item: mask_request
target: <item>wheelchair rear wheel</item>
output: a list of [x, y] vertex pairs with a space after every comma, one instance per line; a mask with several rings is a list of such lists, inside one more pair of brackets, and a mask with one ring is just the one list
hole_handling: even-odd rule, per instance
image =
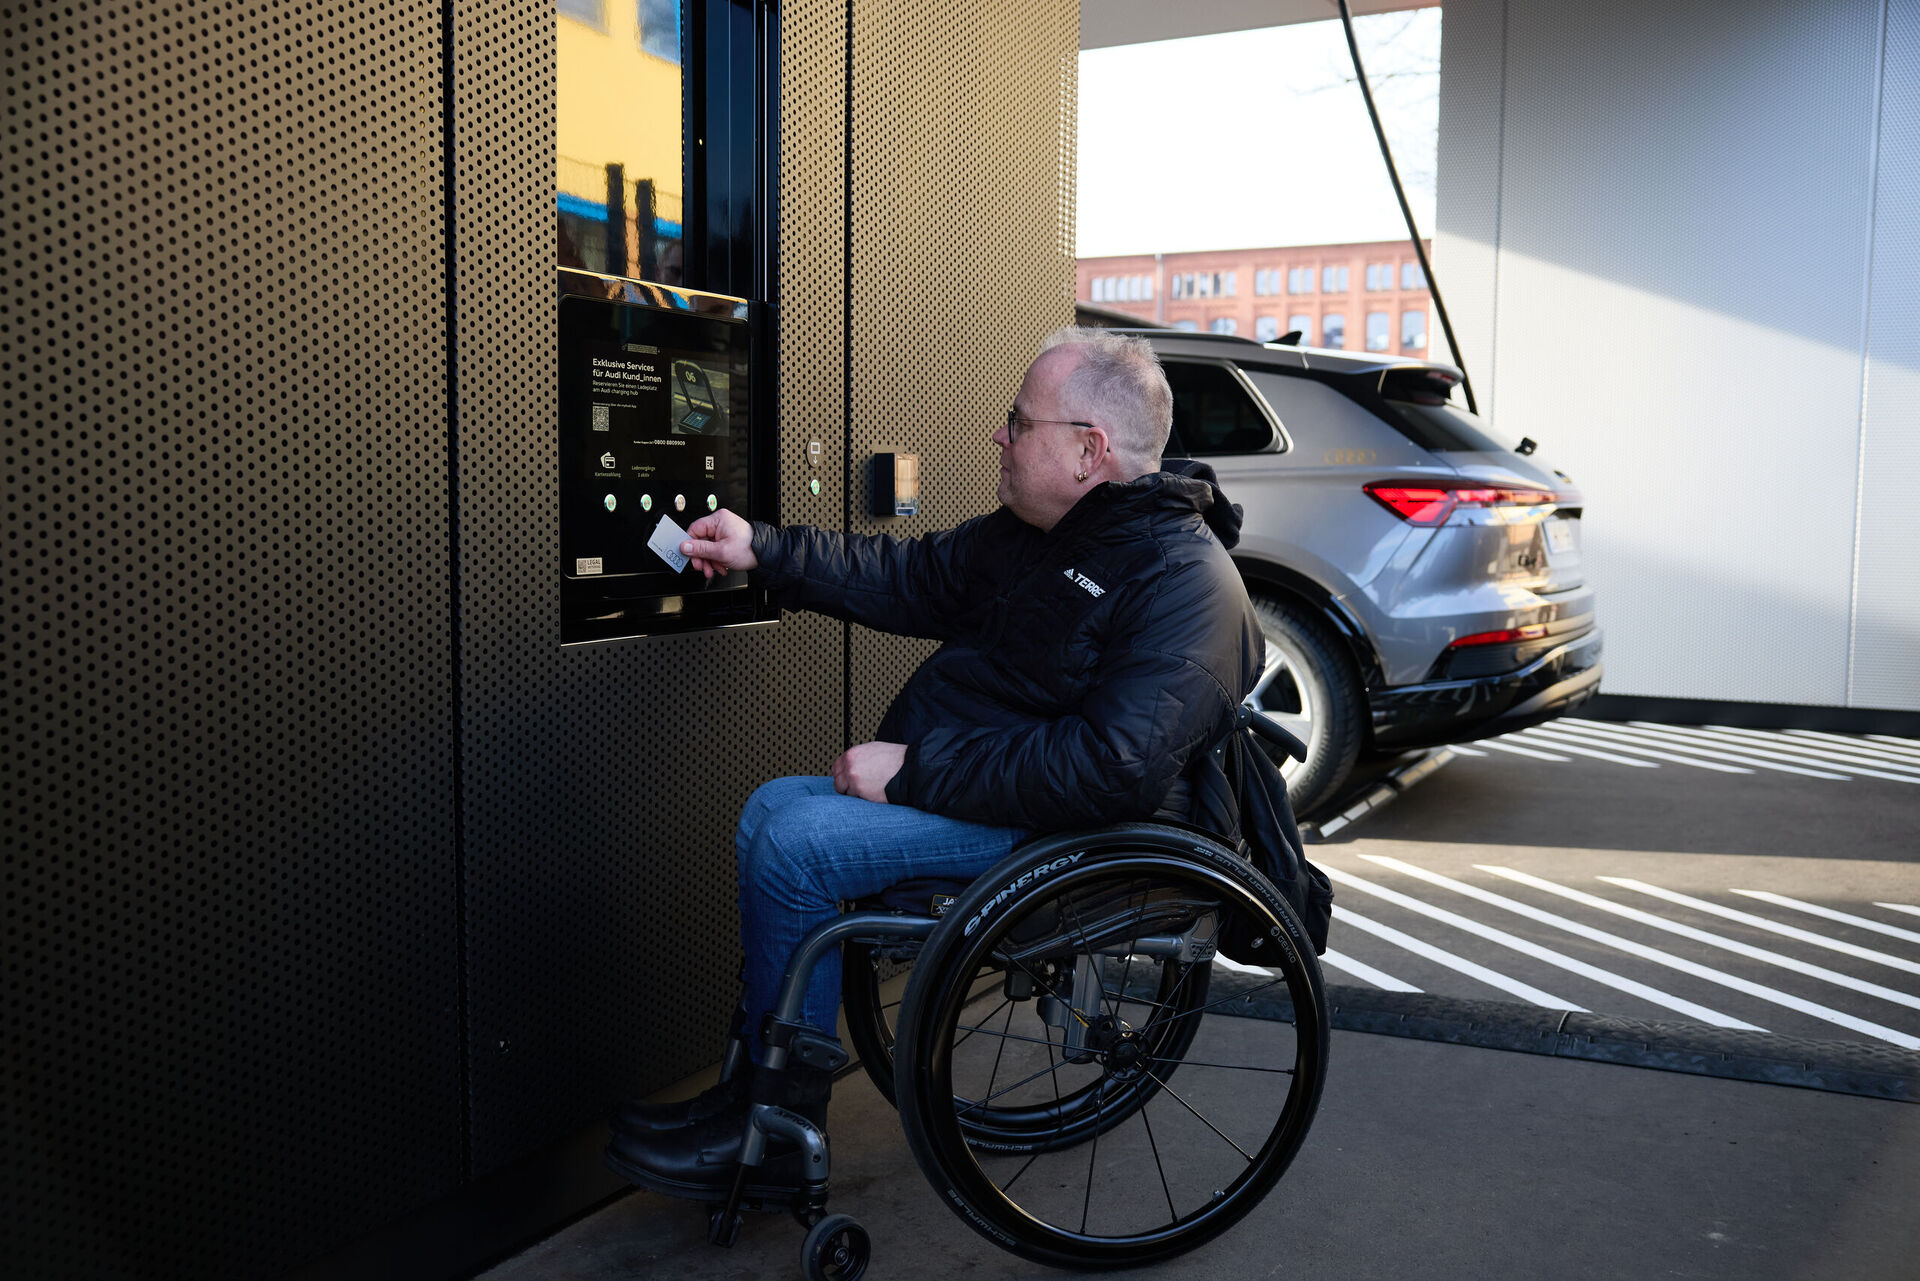
[[[1008, 1098], [972, 1107], [963, 1099], [960, 1125], [972, 1144], [1017, 1152], [1072, 1146], [1085, 1139], [1093, 1126], [1109, 1127], [1128, 1117], [1161, 1087], [1156, 1080], [1141, 1075], [1125, 1089], [1107, 1089], [1095, 1106], [1090, 1081], [1055, 1098], [1021, 1101]], [[882, 978], [885, 967], [911, 964], [895, 949], [850, 942], [844, 952], [843, 995], [849, 1038], [871, 1080], [890, 1104], [897, 1105], [894, 1056], [901, 999], [888, 1000], [886, 988], [899, 986]], [[1114, 957], [1103, 957], [1101, 971], [1106, 984], [1118, 991], [1123, 986], [1174, 1014], [1206, 1004], [1212, 976], [1206, 963], [1175, 965], [1129, 965]], [[980, 1023], [1003, 1023], [1003, 1033], [1010, 1029], [1019, 1000], [1005, 966], [991, 961], [976, 972], [972, 985]], [[1170, 1064], [1163, 1077], [1172, 1071], [1197, 1029], [1195, 1021], [1164, 1017], [1156, 1027], [1154, 1051]]]
[[[977, 1231], [1025, 1257], [1056, 1266], [1088, 1268], [1131, 1266], [1177, 1255], [1210, 1239], [1252, 1210], [1282, 1175], [1305, 1137], [1323, 1087], [1328, 1023], [1320, 970], [1302, 928], [1277, 891], [1236, 855], [1216, 843], [1167, 827], [1135, 825], [1034, 841], [968, 889], [925, 945], [907, 987], [895, 1047], [898, 1103], [909, 1144], [936, 1191]], [[1219, 996], [1207, 985], [1214, 944], [1227, 924], [1248, 924], [1271, 945], [1271, 967]], [[1260, 993], [1266, 1006], [1291, 1007], [1291, 1020], [1243, 1017]]]

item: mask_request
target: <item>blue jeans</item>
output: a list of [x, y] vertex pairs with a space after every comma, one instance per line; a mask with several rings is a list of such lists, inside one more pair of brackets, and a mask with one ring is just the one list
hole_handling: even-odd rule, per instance
[[[774, 1006], [792, 951], [813, 926], [837, 916], [837, 902], [873, 894], [896, 882], [916, 876], [976, 877], [1003, 859], [1028, 834], [1022, 830], [989, 826], [835, 793], [831, 777], [785, 777], [759, 786], [744, 806], [735, 835], [746, 987], [743, 1003], [755, 1034], [750, 1044], [757, 1061], [759, 1020]], [[836, 948], [816, 965], [806, 989], [804, 1021], [834, 1034], [841, 988], [841, 958]]]

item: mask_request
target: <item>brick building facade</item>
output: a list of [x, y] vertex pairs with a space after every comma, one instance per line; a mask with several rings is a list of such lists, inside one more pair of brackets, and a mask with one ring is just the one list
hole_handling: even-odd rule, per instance
[[1235, 333], [1265, 342], [1299, 328], [1305, 345], [1428, 356], [1431, 298], [1410, 242], [1402, 241], [1081, 258], [1077, 263], [1076, 299], [1132, 313], [1154, 323], [1189, 330]]

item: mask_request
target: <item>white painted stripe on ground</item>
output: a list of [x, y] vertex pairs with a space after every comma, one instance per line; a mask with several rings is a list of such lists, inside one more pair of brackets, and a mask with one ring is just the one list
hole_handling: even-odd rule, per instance
[[1474, 757], [1482, 757], [1486, 755], [1484, 751], [1457, 744], [1449, 745], [1449, 750], [1462, 755]]
[[1707, 727], [1687, 727], [1695, 732], [1723, 738], [1765, 743], [1770, 750], [1785, 751], [1822, 760], [1864, 764], [1905, 774], [1920, 776], [1920, 759], [1903, 758], [1850, 743], [1842, 744], [1770, 731], [1751, 730], [1740, 727], [1711, 726]]
[[1739, 1020], [1508, 933], [1365, 880], [1336, 868], [1326, 867], [1322, 868], [1332, 880], [1378, 897], [1410, 911], [1453, 926], [1519, 953], [1716, 1026], [1748, 1030], [1764, 1030]]
[[1858, 759], [1837, 759], [1843, 754], [1819, 749], [1794, 748], [1790, 743], [1785, 747], [1777, 746], [1778, 738], [1757, 741], [1753, 739], [1700, 727], [1657, 727], [1644, 722], [1631, 723], [1644, 728], [1667, 728], [1670, 733], [1700, 740], [1703, 745], [1718, 746], [1772, 760], [1827, 767], [1854, 775], [1868, 776], [1911, 784], [1920, 784], [1920, 767], [1912, 774], [1899, 773], [1878, 763], [1868, 764]]
[[1896, 750], [1920, 756], [1920, 740], [1879, 734], [1869, 734], [1864, 737], [1879, 743], [1885, 744]]
[[1471, 961], [1445, 951], [1411, 935], [1359, 915], [1336, 903], [1333, 908], [1333, 919], [1372, 935], [1430, 961], [1468, 976], [1533, 1004], [1547, 1008], [1586, 1012], [1585, 1008]]
[[1555, 724], [1568, 726], [1568, 733], [1586, 743], [1601, 744], [1613, 749], [1717, 772], [1736, 774], [1752, 774], [1754, 770], [1661, 751], [1608, 737], [1584, 732], [1585, 722], [1563, 720]]
[[1710, 914], [1733, 920], [1817, 946], [1912, 973], [1920, 974], [1920, 963], [1826, 937], [1756, 915], [1655, 886], [1630, 878], [1599, 876], [1599, 880]]
[[1422, 989], [1330, 948], [1319, 957], [1323, 966], [1331, 966], [1374, 986], [1389, 991], [1417, 993]]
[[1566, 763], [1570, 758], [1566, 756], [1554, 754], [1509, 743], [1497, 738], [1479, 740], [1483, 747], [1553, 762]]
[[1578, 903], [1743, 956], [1911, 1008], [1920, 1009], [1920, 996], [1892, 989], [1787, 956], [1677, 922], [1506, 867], [1489, 865], [1475, 865], [1479, 870], [1570, 899]]
[[1873, 905], [1898, 912], [1920, 916], [1920, 906], [1876, 901]]
[[1893, 926], [1855, 915], [1770, 892], [1753, 890], [1731, 889], [1733, 893], [1767, 902], [1914, 943], [1920, 943], [1920, 933]]
[[1528, 904], [1387, 856], [1363, 855], [1368, 861], [1487, 904], [1694, 977], [1907, 1049], [1920, 1049], [1920, 1038], [1734, 975], [1543, 910]]
[[1659, 769], [1659, 765], [1652, 761], [1633, 758], [1574, 744], [1568, 740], [1573, 736], [1544, 733], [1538, 728], [1523, 731], [1527, 742], [1542, 742], [1560, 751], [1564, 751], [1633, 767]]
[[1851, 736], [1811, 730], [1790, 729], [1781, 732], [1795, 738], [1804, 738], [1849, 746], [1861, 750], [1886, 753], [1890, 758], [1920, 761], [1920, 746], [1915, 746], [1908, 740], [1884, 740], [1869, 736]]
[[1581, 732], [1594, 734], [1621, 744], [1639, 742], [1685, 751], [1691, 754], [1768, 770], [1839, 781], [1847, 781], [1848, 775], [1763, 760], [1751, 754], [1737, 754], [1719, 747], [1710, 747], [1697, 740], [1668, 732], [1653, 732], [1610, 723], [1580, 722]]

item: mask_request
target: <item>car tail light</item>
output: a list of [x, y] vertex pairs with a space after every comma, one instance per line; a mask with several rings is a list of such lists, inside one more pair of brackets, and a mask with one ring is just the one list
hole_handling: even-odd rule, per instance
[[1520, 487], [1482, 487], [1443, 482], [1427, 485], [1410, 485], [1393, 482], [1372, 482], [1363, 487], [1366, 493], [1401, 518], [1415, 525], [1436, 526], [1443, 524], [1456, 508], [1473, 506], [1484, 507], [1526, 506], [1561, 503], [1572, 497], [1550, 490]]
[[1519, 627], [1473, 634], [1459, 638], [1449, 644], [1448, 649], [1523, 641], [1541, 638], [1547, 634], [1547, 628], [1543, 623]]

